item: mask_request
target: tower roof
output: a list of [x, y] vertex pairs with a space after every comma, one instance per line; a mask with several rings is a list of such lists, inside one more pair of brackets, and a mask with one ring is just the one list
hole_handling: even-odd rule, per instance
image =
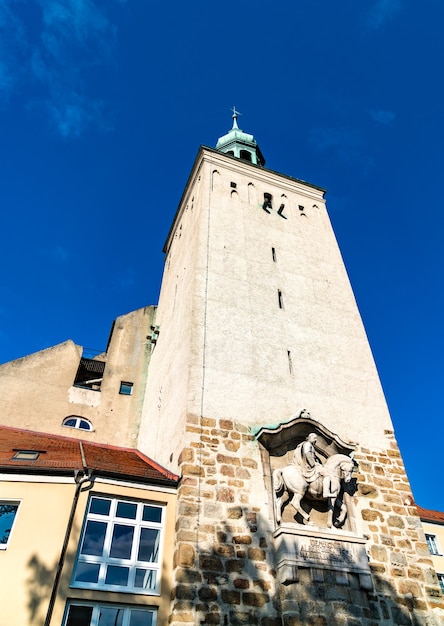
[[265, 160], [257, 143], [252, 135], [244, 132], [238, 128], [237, 119], [240, 114], [233, 106], [233, 125], [231, 130], [225, 135], [219, 138], [216, 147], [216, 149], [222, 152], [252, 163], [261, 166], [265, 165]]

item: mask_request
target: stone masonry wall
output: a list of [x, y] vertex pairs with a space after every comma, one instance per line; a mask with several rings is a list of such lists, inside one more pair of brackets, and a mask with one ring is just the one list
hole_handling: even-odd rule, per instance
[[355, 499], [368, 541], [368, 552], [375, 590], [370, 598], [375, 617], [382, 622], [392, 619], [394, 624], [412, 624], [419, 625], [444, 624], [444, 601], [432, 562], [400, 453], [392, 431], [386, 431], [388, 446], [386, 451], [374, 452], [362, 446], [354, 458], [359, 463], [358, 492]]
[[279, 608], [275, 604], [276, 573], [273, 569], [271, 534], [268, 520], [263, 518], [264, 488], [252, 490], [252, 484], [263, 483], [258, 446], [246, 428], [231, 421], [189, 417], [187, 429], [189, 443], [182, 452], [180, 460], [182, 477], [178, 498], [178, 513], [176, 530], [175, 573], [174, 589], [170, 624], [174, 626], [194, 624], [280, 626]]
[[272, 518], [270, 500], [266, 492], [259, 446], [246, 427], [229, 420], [188, 416], [187, 443], [180, 457], [182, 480], [179, 489], [170, 626], [197, 624], [263, 626], [408, 626], [440, 626], [439, 611], [444, 605], [398, 448], [391, 433], [387, 433], [389, 443], [386, 451], [376, 453], [361, 447], [355, 457], [359, 464], [358, 491], [352, 498], [358, 532], [368, 537], [367, 550], [369, 557], [374, 589], [370, 592], [360, 588], [358, 578], [353, 574], [340, 575], [334, 571], [299, 567], [299, 582], [286, 585], [279, 583], [273, 535], [275, 524]]

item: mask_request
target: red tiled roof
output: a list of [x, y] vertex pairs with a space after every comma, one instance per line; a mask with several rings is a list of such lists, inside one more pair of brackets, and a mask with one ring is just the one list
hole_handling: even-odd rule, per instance
[[417, 505], [418, 514], [421, 520], [435, 523], [444, 524], [444, 512], [435, 511], [433, 510], [425, 509]]
[[[179, 477], [166, 469], [136, 449], [118, 447], [106, 444], [93, 443], [73, 438], [31, 431], [4, 426], [0, 426], [0, 471], [8, 472], [47, 473], [69, 473], [76, 470], [83, 471], [84, 465], [96, 475], [104, 475], [151, 483], [162, 484], [171, 486], [177, 484]], [[13, 458], [17, 451], [40, 451], [37, 460], [14, 460]]]

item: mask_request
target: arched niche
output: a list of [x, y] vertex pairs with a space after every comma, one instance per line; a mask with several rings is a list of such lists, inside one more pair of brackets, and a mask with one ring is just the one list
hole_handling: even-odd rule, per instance
[[256, 438], [272, 457], [281, 457], [294, 450], [298, 444], [306, 438], [309, 433], [316, 433], [318, 437], [316, 448], [320, 454], [326, 458], [334, 454], [344, 454], [348, 456], [354, 451], [355, 446], [342, 440], [338, 435], [332, 432], [317, 420], [314, 420], [306, 410], [302, 410], [299, 414], [292, 416], [289, 421], [270, 426], [261, 427], [256, 433]]

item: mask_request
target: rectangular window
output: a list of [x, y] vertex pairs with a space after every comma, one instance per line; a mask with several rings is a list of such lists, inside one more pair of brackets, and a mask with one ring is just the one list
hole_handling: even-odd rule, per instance
[[64, 626], [156, 626], [156, 611], [138, 606], [116, 605], [70, 602], [66, 607]]
[[160, 550], [162, 535], [164, 507], [151, 504], [91, 496], [83, 531], [72, 583], [76, 587], [96, 589], [105, 589], [143, 594], [158, 593], [160, 584]]
[[442, 573], [437, 573], [438, 579], [442, 593], [444, 594], [444, 574]]
[[9, 541], [12, 529], [16, 516], [19, 507], [19, 503], [14, 501], [4, 501], [0, 501], [0, 549], [6, 549]]
[[437, 537], [433, 534], [427, 534], [425, 535], [429, 550], [432, 555], [441, 555], [441, 552]]
[[274, 247], [272, 247], [272, 258], [273, 262], [276, 262], [276, 251]]
[[120, 385], [120, 389], [119, 393], [125, 395], [132, 395], [133, 385], [134, 384], [130, 382], [126, 382], [122, 381]]
[[278, 290], [278, 300], [279, 308], [282, 309], [283, 309], [283, 298], [282, 291], [280, 290]]

